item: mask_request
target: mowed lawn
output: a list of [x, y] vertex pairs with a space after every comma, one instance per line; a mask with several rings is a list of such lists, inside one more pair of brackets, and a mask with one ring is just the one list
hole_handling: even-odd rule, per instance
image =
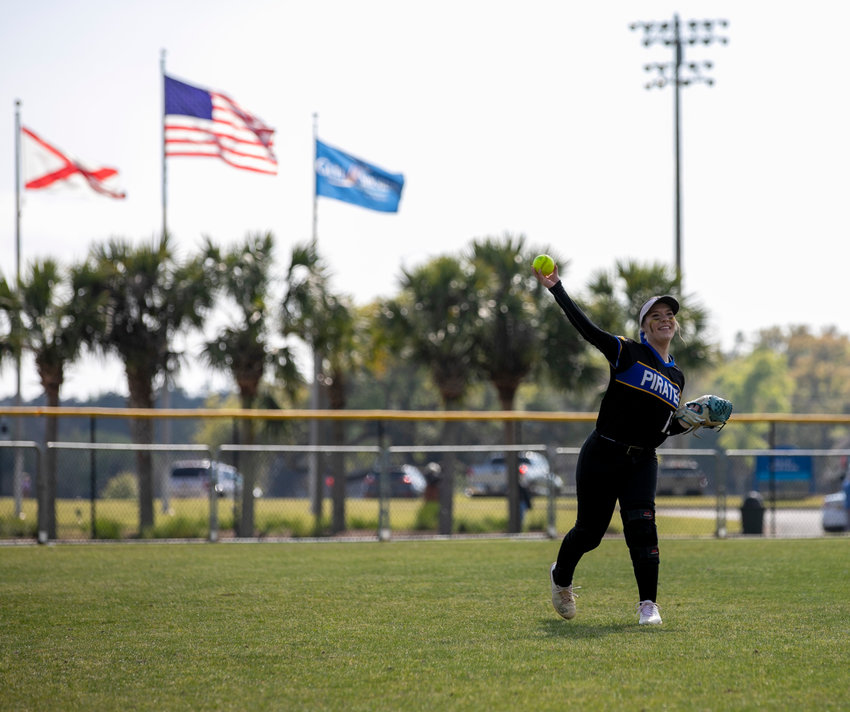
[[350, 543], [135, 543], [0, 546], [0, 710], [477, 710], [837, 710], [850, 708], [850, 537], [812, 540], [679, 540], [663, 542], [660, 605], [665, 624], [656, 628], [637, 626], [635, 588], [627, 551], [621, 538], [608, 539], [584, 559], [577, 574], [579, 616], [569, 623], [558, 618], [551, 606], [547, 571], [559, 541], [508, 539]]

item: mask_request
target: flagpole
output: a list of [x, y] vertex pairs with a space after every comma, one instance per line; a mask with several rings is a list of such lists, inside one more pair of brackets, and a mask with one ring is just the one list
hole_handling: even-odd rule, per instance
[[314, 169], [314, 186], [313, 207], [312, 230], [312, 237], [314, 244], [317, 242], [317, 213], [318, 199], [316, 182], [317, 178], [315, 170], [315, 149], [318, 138], [318, 131], [317, 127], [318, 121], [318, 114], [313, 112], [313, 149], [314, 153], [313, 157]]
[[[315, 449], [318, 445], [319, 435], [319, 421], [314, 417], [310, 423], [310, 442], [313, 449], [309, 462], [311, 488], [313, 488], [313, 513], [319, 523], [322, 511], [323, 492], [321, 480], [318, 470], [318, 454]], [[314, 342], [312, 343], [313, 369], [313, 377], [310, 401], [311, 409], [318, 410], [320, 403], [319, 383], [321, 359]], [[313, 112], [313, 161], [314, 185], [312, 228], [312, 235], [313, 247], [317, 250], [317, 195], [315, 177], [315, 147], [317, 139], [317, 132], [318, 114]]]
[[[20, 194], [21, 178], [20, 138], [21, 134], [21, 127], [20, 114], [21, 100], [15, 99], [15, 222], [16, 280], [14, 290], [16, 294], [20, 294], [21, 272], [21, 198]], [[15, 331], [16, 389], [14, 404], [18, 407], [22, 406], [21, 349], [21, 316], [19, 311], [15, 318], [13, 327]], [[15, 453], [13, 485], [16, 517], [20, 517], [22, 510], [23, 460], [21, 449], [16, 448]], [[13, 437], [17, 441], [21, 441], [22, 437], [20, 416], [14, 419]]]
[[[161, 49], [160, 61], [162, 97], [162, 158], [162, 241], [166, 240], [168, 236], [167, 219], [167, 168], [165, 134], [165, 71], [166, 49]], [[172, 383], [170, 374], [166, 371], [160, 399], [162, 409], [169, 409], [172, 403], [171, 396]], [[161, 439], [166, 444], [170, 444], [172, 435], [171, 426], [171, 420], [166, 418], [162, 422], [162, 428]], [[167, 487], [163, 486], [162, 508], [164, 513], [170, 511], [170, 504]], [[163, 472], [162, 478], [166, 477]]]
[[161, 117], [162, 121], [162, 234], [164, 240], [167, 235], [167, 167], [166, 156], [165, 133], [165, 64], [166, 50], [162, 48], [160, 57], [161, 79], [161, 85], [163, 101], [163, 109]]

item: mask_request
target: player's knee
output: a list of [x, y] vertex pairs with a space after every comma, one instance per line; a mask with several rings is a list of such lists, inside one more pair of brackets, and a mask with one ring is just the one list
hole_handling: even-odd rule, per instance
[[586, 553], [598, 547], [603, 539], [604, 534], [604, 530], [600, 531], [587, 528], [583, 526], [578, 525], [569, 533], [572, 539], [577, 548]]
[[623, 522], [625, 540], [634, 561], [655, 562], [659, 561], [658, 539], [655, 518], [655, 511], [651, 508], [642, 508], [622, 511], [621, 515]]

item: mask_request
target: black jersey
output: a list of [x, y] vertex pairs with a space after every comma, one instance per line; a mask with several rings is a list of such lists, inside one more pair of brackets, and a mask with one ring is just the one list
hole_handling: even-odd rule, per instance
[[654, 348], [645, 341], [639, 342], [607, 332], [595, 325], [570, 298], [559, 280], [550, 290], [570, 321], [584, 339], [597, 348], [604, 355], [610, 366], [609, 383], [601, 404], [596, 424], [597, 432], [605, 437], [627, 445], [643, 447], [657, 447], [671, 434], [682, 432], [683, 428], [670, 416], [678, 406], [685, 380], [684, 375], [672, 357], [666, 363]]

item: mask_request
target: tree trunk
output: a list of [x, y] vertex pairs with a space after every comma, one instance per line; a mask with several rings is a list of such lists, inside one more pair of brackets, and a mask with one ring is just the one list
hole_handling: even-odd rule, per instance
[[[247, 467], [243, 467], [243, 487], [241, 499], [241, 514], [239, 519], [238, 536], [247, 538], [255, 536], [255, 522], [254, 491], [256, 484], [256, 457], [242, 457], [243, 465], [247, 460]], [[241, 445], [255, 445], [255, 424], [253, 419], [243, 418], [240, 423]], [[256, 396], [242, 392], [241, 398], [242, 409], [250, 409], [254, 403]]]
[[[508, 533], [519, 533], [522, 529], [522, 520], [520, 510], [520, 500], [518, 454], [514, 451], [509, 450], [505, 451], [505, 463], [507, 479], [508, 507]], [[504, 423], [504, 443], [508, 446], [516, 445], [516, 422], [507, 419]]]
[[[519, 460], [517, 452], [508, 450], [505, 454], [505, 461], [507, 480], [508, 508], [508, 533], [518, 533], [522, 531], [523, 524], [521, 510], [521, 502], [519, 480]], [[497, 388], [502, 409], [506, 411], [513, 411], [515, 395], [519, 383], [514, 379], [503, 379], [496, 382]], [[516, 422], [511, 420], [504, 420], [504, 444], [510, 446], [515, 445], [517, 440], [517, 431]]]
[[[46, 508], [44, 521], [46, 526], [47, 535], [49, 539], [56, 539], [57, 535], [56, 521], [57, 461], [56, 450], [52, 448], [45, 450], [45, 460], [43, 466], [44, 493], [39, 502], [44, 504]], [[54, 416], [48, 416], [45, 420], [45, 443], [57, 441], [58, 419]], [[59, 403], [59, 387], [49, 387], [45, 385], [46, 402], [49, 407], [57, 407]]]
[[[440, 494], [439, 533], [445, 535], [451, 535], [453, 531], [453, 518], [455, 483], [455, 473], [457, 457], [454, 447], [458, 445], [458, 421], [446, 420], [444, 424], [444, 442], [452, 448], [447, 454], [441, 473]], [[457, 410], [460, 405], [466, 385], [466, 379], [465, 374], [449, 368], [448, 371], [439, 371], [433, 375], [440, 392], [446, 411]]]
[[[139, 450], [136, 454], [137, 471], [139, 487], [139, 513], [140, 533], [143, 534], [154, 527], [154, 501], [152, 455], [150, 451]], [[154, 404], [152, 382], [153, 375], [144, 369], [134, 369], [127, 367], [129, 395], [129, 404], [130, 408], [153, 408]], [[131, 422], [131, 430], [133, 442], [138, 445], [153, 444], [153, 421], [148, 418], [133, 418]]]
[[[338, 534], [346, 530], [346, 516], [345, 512], [347, 479], [345, 471], [345, 455], [340, 451], [332, 455], [333, 486], [332, 491], [333, 510], [332, 517], [332, 534]], [[334, 445], [343, 445], [345, 436], [345, 426], [343, 421], [335, 420], [332, 423], [332, 439]]]
[[[333, 454], [331, 458], [333, 475], [332, 502], [332, 521], [331, 526], [333, 534], [337, 534], [346, 530], [346, 515], [345, 511], [346, 499], [346, 487], [347, 481], [345, 469], [345, 453], [338, 452]], [[346, 382], [344, 377], [339, 371], [335, 371], [328, 387], [328, 396], [330, 408], [336, 410], [343, 410], [346, 405]], [[345, 445], [345, 421], [335, 420], [331, 424], [332, 445], [337, 446]]]
[[[457, 462], [457, 454], [453, 448], [446, 455], [441, 474], [439, 498], [440, 503], [439, 520], [439, 533], [443, 535], [449, 535], [453, 534], [454, 513], [455, 473]], [[450, 446], [458, 446], [458, 421], [446, 420], [444, 424], [444, 442]], [[446, 411], [456, 410], [460, 402], [456, 399], [443, 399]]]
[[[439, 496], [440, 507], [439, 512], [439, 533], [443, 535], [451, 535], [453, 530], [455, 475], [457, 456], [453, 450], [447, 453], [441, 472]], [[453, 446], [457, 444], [457, 421], [446, 420], [444, 424], [444, 443]]]
[[[45, 449], [45, 458], [36, 477], [36, 493], [39, 510], [39, 529], [46, 531], [48, 539], [57, 539], [56, 514], [57, 465], [56, 449]], [[36, 361], [37, 369], [48, 407], [56, 407], [60, 405], [59, 395], [63, 379], [63, 366], [51, 358], [37, 356]], [[56, 416], [47, 416], [45, 420], [45, 428], [44, 443], [57, 441], [58, 423]]]

